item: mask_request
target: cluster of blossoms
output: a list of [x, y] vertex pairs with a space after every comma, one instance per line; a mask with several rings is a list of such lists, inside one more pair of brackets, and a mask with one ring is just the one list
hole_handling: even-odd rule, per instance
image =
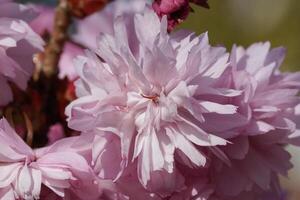
[[[108, 6], [104, 10], [78, 22], [79, 32], [71, 37], [77, 42], [67, 44], [59, 64], [61, 78], [66, 76], [74, 83], [77, 97], [65, 110], [69, 127], [81, 135], [58, 139], [63, 131], [61, 126], [55, 125], [50, 131], [49, 146], [31, 149], [11, 127], [4, 117], [0, 122], [0, 200], [32, 200], [36, 199], [55, 200], [142, 200], [283, 200], [286, 196], [279, 183], [279, 175], [286, 176], [288, 170], [292, 168], [289, 153], [284, 149], [287, 144], [300, 145], [300, 73], [282, 73], [279, 69], [285, 55], [285, 48], [270, 49], [270, 43], [257, 43], [245, 48], [234, 45], [230, 53], [222, 46], [210, 46], [207, 32], [198, 36], [193, 32], [182, 30], [170, 33], [170, 16], [158, 14], [143, 1], [133, 1], [129, 4], [117, 1]], [[33, 30], [42, 35], [46, 30], [37, 25], [38, 21], [29, 23], [33, 16], [30, 9], [11, 3], [4, 3], [0, 8], [0, 105], [4, 105], [13, 99], [9, 83], [12, 82], [22, 89], [26, 89], [26, 83], [33, 72], [32, 55], [42, 49], [43, 41]], [[94, 27], [99, 20], [108, 23], [103, 27]], [[53, 16], [52, 10], [44, 9], [44, 15]], [[160, 1], [153, 3], [153, 7], [167, 5]], [[74, 67], [70, 61], [75, 55], [79, 55], [74, 61]], [[206, 5], [206, 1], [193, 1]], [[85, 46], [91, 50], [84, 50], [79, 46]], [[188, 5], [188, 1], [177, 1]]]

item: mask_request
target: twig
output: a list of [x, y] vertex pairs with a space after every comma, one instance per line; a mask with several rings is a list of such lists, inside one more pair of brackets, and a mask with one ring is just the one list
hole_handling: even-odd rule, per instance
[[62, 53], [64, 45], [68, 37], [68, 28], [71, 22], [71, 12], [67, 0], [60, 0], [55, 12], [54, 28], [50, 38], [50, 40], [48, 44], [45, 49], [45, 51], [43, 63], [43, 71], [46, 77], [50, 78], [58, 73], [58, 65], [61, 53]]

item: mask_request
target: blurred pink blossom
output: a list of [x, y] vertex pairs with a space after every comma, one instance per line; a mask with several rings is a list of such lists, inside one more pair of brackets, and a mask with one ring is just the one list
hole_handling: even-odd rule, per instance
[[0, 73], [0, 106], [6, 105], [8, 103], [13, 99], [13, 95], [9, 85], [10, 81], [17, 85], [20, 89], [25, 90], [27, 86], [27, 82], [32, 74], [34, 69], [33, 60], [33, 55], [39, 51], [42, 51], [44, 43], [40, 37], [29, 27], [26, 21], [31, 20], [34, 15], [33, 11], [21, 5], [13, 3], [1, 3], [0, 12], [0, 66], [1, 64]]
[[50, 127], [47, 135], [48, 139], [48, 144], [50, 144], [50, 145], [59, 140], [65, 137], [64, 132], [63, 126], [59, 123], [58, 123], [56, 124], [55, 124]]

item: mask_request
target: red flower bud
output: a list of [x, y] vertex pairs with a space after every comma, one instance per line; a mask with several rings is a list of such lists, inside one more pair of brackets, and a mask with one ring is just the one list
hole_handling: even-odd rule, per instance
[[165, 15], [167, 16], [168, 20], [168, 31], [169, 31], [173, 30], [175, 26], [186, 19], [188, 15], [191, 10], [190, 3], [194, 3], [200, 6], [207, 8], [209, 8], [207, 1], [209, 0], [155, 0], [152, 5], [153, 8], [156, 13], [161, 17]]

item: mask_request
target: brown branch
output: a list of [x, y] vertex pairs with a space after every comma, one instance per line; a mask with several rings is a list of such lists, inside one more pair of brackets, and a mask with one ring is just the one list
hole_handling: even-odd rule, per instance
[[46, 77], [49, 78], [57, 74], [58, 72], [58, 65], [61, 54], [63, 50], [64, 45], [68, 38], [68, 28], [71, 23], [72, 15], [83, 18], [97, 11], [102, 9], [107, 3], [112, 0], [59, 0], [59, 3], [56, 8], [55, 15], [53, 31], [50, 36], [49, 42], [45, 49], [44, 56], [42, 64], [42, 70]]
[[[32, 123], [29, 117], [24, 110], [22, 110], [15, 105], [11, 105], [7, 107], [4, 112], [5, 112], [5, 116], [11, 126], [15, 129], [15, 123], [16, 121], [18, 125], [18, 120], [22, 119], [26, 128], [26, 143], [31, 147], [33, 147], [33, 136], [34, 136], [33, 132], [33, 128]], [[19, 115], [20, 114], [22, 115]], [[22, 118], [19, 118], [20, 117]]]
[[[64, 124], [67, 130], [65, 118], [61, 116], [61, 107], [67, 99], [61, 98], [61, 93], [65, 92], [68, 82], [65, 80], [60, 80], [58, 77], [58, 65], [61, 55], [63, 52], [65, 42], [69, 39], [68, 34], [68, 29], [71, 23], [72, 17], [75, 16], [75, 10], [79, 12], [81, 8], [83, 13], [85, 13], [84, 17], [102, 8], [102, 6], [97, 6], [94, 1], [99, 3], [108, 1], [106, 0], [59, 0], [58, 4], [55, 11], [55, 15], [53, 31], [46, 37], [49, 39], [45, 48], [45, 51], [34, 56], [34, 62], [36, 66], [36, 70], [33, 76], [33, 79], [30, 83], [30, 87], [35, 94], [37, 94], [40, 99], [38, 109], [39, 112], [32, 118], [34, 123], [33, 132], [29, 132], [27, 136], [27, 142], [31, 144], [35, 147], [40, 147], [46, 144], [45, 136], [48, 132], [50, 126], [58, 122]], [[35, 106], [29, 101], [30, 106]], [[29, 124], [26, 126], [30, 128]]]
[[61, 53], [62, 53], [64, 45], [68, 37], [68, 29], [71, 22], [71, 12], [67, 0], [60, 0], [55, 12], [55, 16], [53, 32], [52, 32], [49, 43], [48, 44], [45, 49], [43, 64], [43, 71], [46, 77], [50, 78], [58, 73], [58, 65]]

